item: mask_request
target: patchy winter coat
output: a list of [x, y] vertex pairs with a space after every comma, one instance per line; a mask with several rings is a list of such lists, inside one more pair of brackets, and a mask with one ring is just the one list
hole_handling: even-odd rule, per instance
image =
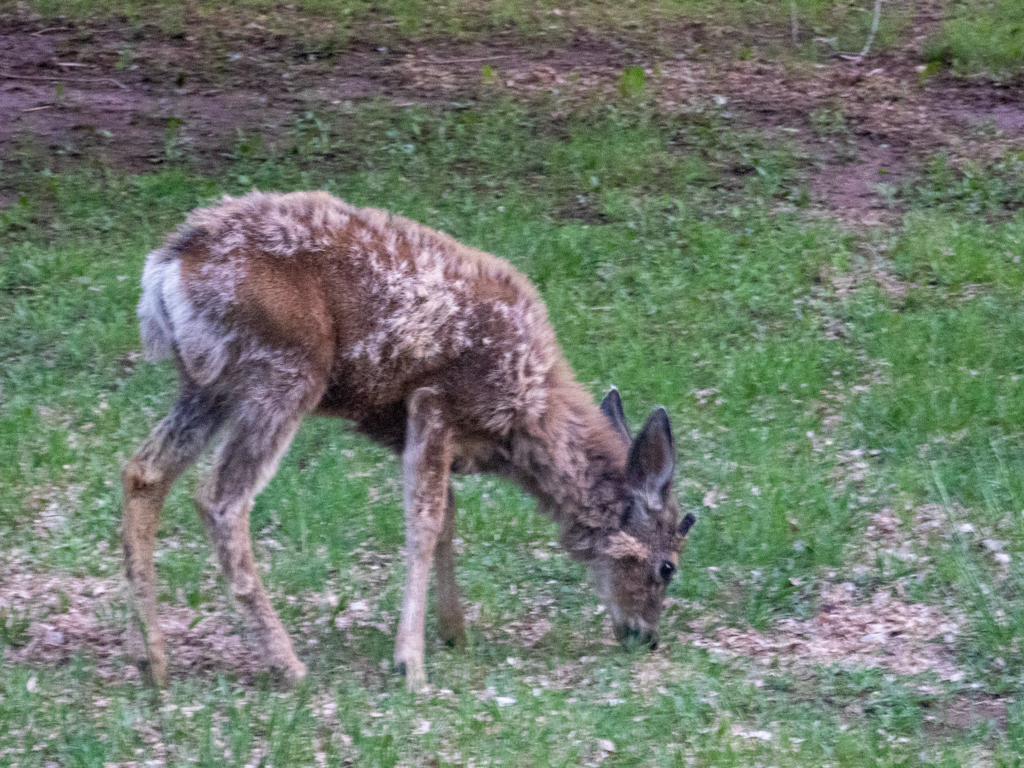
[[198, 456], [217, 431], [223, 432], [212, 475], [197, 495], [197, 505], [215, 543], [226, 579], [254, 622], [269, 664], [294, 679], [305, 672], [260, 582], [249, 542], [248, 517], [255, 496], [272, 476], [304, 413], [340, 416], [403, 456], [408, 572], [395, 657], [411, 688], [423, 685], [423, 617], [431, 560], [436, 565], [441, 633], [454, 644], [465, 640], [451, 549], [455, 508], [448, 473], [490, 471], [519, 482], [559, 524], [568, 553], [590, 564], [619, 636], [636, 635], [653, 644], [663, 596], [692, 516], [679, 523], [670, 488], [675, 459], [667, 414], [657, 409], [635, 442], [630, 437], [615, 390], [598, 409], [564, 361], [537, 290], [510, 264], [414, 222], [375, 209], [359, 209], [319, 191], [288, 194], [254, 193], [198, 210], [146, 262], [139, 313], [146, 358], [174, 357], [182, 380], [179, 399], [123, 471], [125, 572], [136, 592], [151, 676], [159, 683], [166, 677], [166, 653], [156, 614], [152, 550], [162, 502], [175, 478]]

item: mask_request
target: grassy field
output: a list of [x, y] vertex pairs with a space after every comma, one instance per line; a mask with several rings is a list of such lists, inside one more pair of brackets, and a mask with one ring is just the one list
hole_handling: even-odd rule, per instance
[[[372, 99], [299, 114], [272, 137], [245, 134], [215, 169], [169, 139], [165, 158], [149, 172], [129, 173], [99, 154], [57, 154], [27, 134], [11, 146], [0, 171], [0, 766], [101, 765], [630, 766], [1020, 766], [1024, 743], [1024, 560], [1024, 271], [1024, 146], [964, 164], [935, 155], [885, 190], [891, 216], [882, 227], [845, 224], [811, 199], [818, 163], [796, 133], [744, 125], [724, 102], [699, 110], [658, 111], [636, 71], [624, 74], [616, 98], [555, 109], [545, 98], [516, 102], [497, 92], [479, 101], [407, 106]], [[583, 569], [554, 546], [556, 531], [517, 490], [485, 477], [457, 481], [459, 573], [470, 620], [467, 652], [445, 651], [428, 619], [429, 694], [411, 697], [389, 667], [404, 575], [400, 463], [333, 421], [307, 420], [251, 517], [267, 586], [311, 674], [298, 690], [278, 691], [239, 636], [239, 617], [220, 583], [191, 500], [196, 472], [180, 480], [166, 507], [157, 558], [172, 658], [172, 683], [165, 693], [143, 688], [124, 652], [130, 618], [119, 574], [119, 467], [170, 405], [177, 385], [171, 367], [141, 361], [135, 313], [143, 256], [197, 204], [252, 189], [324, 188], [354, 203], [390, 208], [510, 260], [537, 283], [573, 368], [597, 396], [616, 384], [635, 425], [658, 403], [672, 415], [680, 462], [676, 488], [682, 508], [698, 515], [662, 624], [663, 643], [655, 654], [619, 650]], [[486, 14], [523, 13], [528, 4], [483, 3]], [[386, 13], [435, 14], [418, 3], [395, 3]]]

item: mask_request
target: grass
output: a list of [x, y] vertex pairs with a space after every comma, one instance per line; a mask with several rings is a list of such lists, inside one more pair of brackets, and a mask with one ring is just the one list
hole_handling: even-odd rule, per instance
[[[852, 233], [804, 215], [809, 167], [798, 146], [736, 126], [725, 111], [666, 117], [643, 107], [631, 95], [556, 118], [545, 106], [489, 101], [443, 109], [366, 103], [347, 112], [303, 115], [282, 141], [242, 136], [227, 170], [207, 173], [178, 146], [161, 169], [131, 176], [88, 157], [55, 167], [29, 137], [3, 165], [0, 258], [0, 543], [6, 574], [55, 574], [67, 591], [0, 608], [0, 765], [186, 764], [533, 765], [1018, 765], [1024, 742], [1024, 708], [1012, 699], [991, 719], [982, 704], [1020, 689], [1024, 531], [1024, 358], [1017, 350], [1024, 320], [1019, 259], [1024, 252], [1024, 219], [1015, 211], [1016, 165], [993, 166], [965, 181], [935, 165], [900, 229]], [[128, 621], [123, 599], [85, 594], [118, 574], [118, 467], [170, 405], [176, 383], [172, 368], [142, 363], [134, 314], [143, 257], [194, 205], [252, 189], [324, 188], [355, 203], [386, 206], [511, 260], [539, 286], [566, 354], [596, 396], [615, 383], [635, 424], [659, 403], [672, 414], [681, 465], [676, 489], [683, 507], [699, 514], [661, 628], [666, 641], [657, 654], [628, 653], [606, 645], [607, 629], [583, 570], [551, 546], [556, 531], [518, 491], [488, 478], [458, 481], [459, 580], [475, 616], [466, 653], [444, 652], [428, 625], [428, 670], [436, 695], [411, 698], [388, 669], [403, 578], [400, 474], [396, 460], [330, 421], [308, 420], [252, 514], [252, 528], [268, 588], [311, 673], [306, 685], [290, 693], [216, 655], [200, 668], [177, 667], [170, 690], [159, 695], [138, 686], [109, 640]], [[773, 630], [780, 620], [817, 616], [830, 588], [848, 582], [860, 601], [888, 593], [962, 619], [949, 654], [961, 675], [954, 681], [852, 665], [767, 665], [696, 646], [722, 626]], [[180, 643], [210, 623], [236, 619], [217, 581], [206, 540], [190, 502], [195, 472], [185, 476], [167, 503], [158, 550], [162, 608], [195, 621]], [[32, 646], [34, 628], [57, 621], [81, 601], [105, 630], [67, 638], [60, 654]], [[871, 277], [870, 258], [881, 253], [906, 291], [890, 296]], [[896, 517], [898, 541], [873, 546], [871, 527], [882, 510]]]
[[907, 185], [902, 196], [916, 203], [933, 209], [954, 210], [963, 213], [988, 216], [1010, 215], [1024, 206], [1024, 153], [1019, 149], [1009, 149], [996, 158], [985, 161], [967, 161], [953, 166], [942, 153], [933, 156], [924, 168], [917, 183]]
[[1024, 70], [1024, 28], [1019, 5], [1015, 0], [961, 0], [950, 4], [951, 10], [940, 31], [930, 40], [926, 50], [926, 59], [948, 66], [956, 73], [967, 76], [985, 74], [998, 80], [1013, 80], [1019, 78]]

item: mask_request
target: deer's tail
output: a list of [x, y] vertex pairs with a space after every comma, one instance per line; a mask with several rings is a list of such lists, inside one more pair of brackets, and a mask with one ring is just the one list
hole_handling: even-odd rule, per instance
[[180, 262], [176, 259], [170, 258], [164, 249], [157, 249], [147, 256], [142, 278], [142, 293], [137, 311], [140, 322], [140, 329], [145, 359], [152, 362], [171, 356], [174, 344], [174, 330], [165, 299], [168, 292], [176, 290], [180, 274]]

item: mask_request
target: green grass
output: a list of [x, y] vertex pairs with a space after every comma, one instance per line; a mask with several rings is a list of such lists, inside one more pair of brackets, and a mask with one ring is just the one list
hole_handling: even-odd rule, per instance
[[906, 184], [900, 195], [916, 205], [933, 209], [949, 210], [967, 214], [1004, 217], [1024, 207], [1024, 151], [1020, 147], [1004, 151], [1001, 156], [983, 161], [966, 161], [953, 166], [942, 153], [933, 156], [913, 183]]
[[985, 74], [1000, 80], [1017, 80], [1024, 72], [1024, 20], [1018, 0], [958, 0], [950, 3], [950, 11], [940, 30], [928, 43], [926, 50], [926, 60], [949, 66], [956, 74], [967, 75]]
[[[615, 383], [635, 424], [660, 403], [673, 417], [680, 461], [677, 492], [683, 507], [699, 513], [663, 622], [664, 647], [652, 656], [612, 648], [583, 569], [549, 545], [556, 531], [517, 490], [485, 477], [458, 481], [458, 573], [467, 604], [478, 607], [466, 653], [444, 652], [428, 625], [428, 673], [441, 696], [413, 698], [387, 669], [394, 637], [371, 625], [335, 629], [335, 613], [359, 600], [393, 632], [401, 597], [403, 532], [398, 462], [332, 421], [308, 420], [252, 514], [252, 530], [273, 598], [312, 673], [306, 686], [285, 694], [222, 663], [205, 672], [178, 671], [168, 693], [157, 695], [128, 681], [119, 664], [84, 643], [64, 663], [0, 660], [0, 765], [85, 765], [158, 759], [172, 764], [361, 765], [751, 765], [1017, 765], [1024, 742], [1024, 709], [1011, 702], [1004, 722], [938, 729], [944, 709], [1020, 688], [1024, 530], [1024, 358], [1021, 354], [1024, 220], [1007, 205], [988, 222], [974, 215], [954, 182], [935, 181], [936, 199], [916, 198], [903, 228], [883, 234], [852, 234], [804, 216], [808, 167], [798, 147], [735, 127], [726, 113], [662, 116], [637, 105], [626, 87], [620, 101], [555, 119], [543, 104], [529, 108], [498, 101], [445, 110], [369, 104], [344, 113], [304, 115], [282, 141], [243, 136], [227, 171], [208, 176], [185, 156], [150, 174], [126, 175], [87, 157], [59, 171], [27, 141], [3, 166], [0, 188], [11, 202], [0, 216], [0, 546], [12, 568], [75, 579], [114, 576], [118, 569], [118, 467], [172, 402], [176, 382], [171, 366], [142, 363], [134, 314], [143, 257], [190, 209], [226, 192], [321, 187], [352, 201], [402, 212], [512, 261], [539, 286], [566, 354], [596, 396]], [[956, 684], [855, 667], [767, 667], [743, 659], [729, 661], [689, 644], [702, 624], [771, 629], [779, 619], [815, 616], [826, 587], [849, 580], [863, 598], [888, 589], [965, 618], [953, 654], [965, 678]], [[163, 609], [190, 607], [204, 620], [227, 610], [190, 497], [195, 472], [181, 481], [166, 506], [157, 557]], [[882, 508], [896, 509], [916, 560], [865, 549], [867, 525]], [[0, 647], [24, 649], [31, 624], [68, 608], [41, 600], [26, 613], [0, 613]], [[908, 294], [891, 299], [871, 280], [864, 253], [883, 253]], [[928, 504], [944, 523], [930, 535], [917, 535], [913, 516]], [[127, 610], [115, 594], [98, 617], [104, 626], [123, 626]], [[1013, 188], [1013, 174], [995, 168], [985, 190]], [[998, 540], [1011, 561], [1002, 566], [982, 540]], [[549, 629], [531, 645], [523, 629], [542, 620]], [[852, 474], [848, 452], [862, 448], [865, 467]], [[53, 504], [61, 514], [41, 535], [39, 523]], [[839, 296], [830, 281], [846, 276], [854, 288]]]

